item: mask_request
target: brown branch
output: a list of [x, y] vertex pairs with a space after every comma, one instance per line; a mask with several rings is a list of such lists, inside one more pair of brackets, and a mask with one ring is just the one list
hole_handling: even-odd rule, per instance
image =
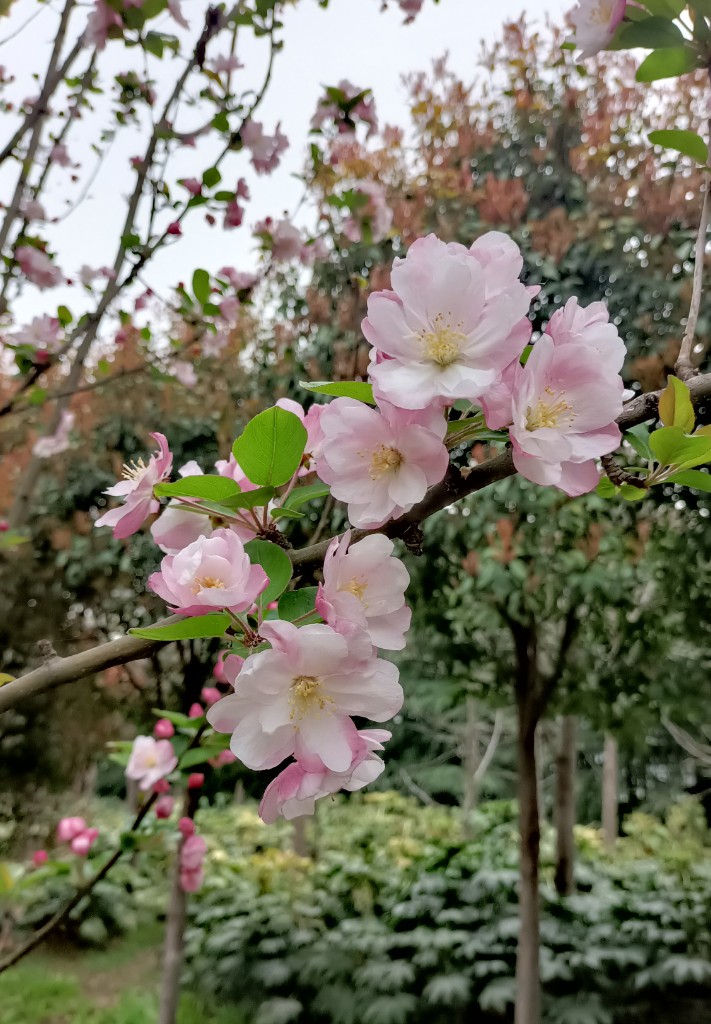
[[647, 482], [645, 478], [634, 475], [618, 465], [612, 455], [608, 454], [601, 457], [601, 464], [606, 475], [615, 486], [627, 485], [643, 489], [647, 486]]

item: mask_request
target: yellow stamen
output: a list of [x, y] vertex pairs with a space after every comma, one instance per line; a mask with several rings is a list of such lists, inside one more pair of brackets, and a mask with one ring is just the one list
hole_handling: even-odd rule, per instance
[[366, 581], [361, 578], [359, 579], [354, 577], [343, 587], [339, 588], [340, 590], [348, 592], [354, 595], [362, 602], [368, 585]]
[[423, 345], [425, 358], [431, 362], [444, 369], [456, 362], [460, 357], [462, 345], [466, 339], [466, 334], [462, 329], [463, 323], [452, 324], [452, 313], [445, 315], [440, 313], [435, 316], [431, 322], [429, 331], [419, 331], [416, 336]]
[[291, 694], [289, 698], [289, 702], [292, 708], [291, 715], [291, 720], [300, 720], [306, 713], [317, 709], [322, 712], [332, 700], [321, 692], [322, 688], [322, 680], [317, 677], [300, 675], [294, 678], [291, 685]]
[[526, 411], [526, 428], [531, 431], [542, 428], [558, 428], [561, 424], [570, 425], [575, 417], [572, 406], [564, 399], [565, 392], [556, 393], [549, 386], [533, 407], [529, 406]]
[[123, 478], [136, 481], [145, 473], [148, 467], [144, 463], [142, 458], [139, 459], [123, 466]]
[[376, 480], [382, 477], [384, 474], [396, 471], [400, 466], [402, 462], [402, 455], [397, 449], [381, 444], [379, 444], [372, 453], [370, 475], [371, 479]]
[[225, 585], [222, 579], [214, 577], [204, 576], [206, 577], [196, 577], [194, 581], [192, 589], [194, 593], [198, 593], [200, 590], [209, 589], [224, 589]]

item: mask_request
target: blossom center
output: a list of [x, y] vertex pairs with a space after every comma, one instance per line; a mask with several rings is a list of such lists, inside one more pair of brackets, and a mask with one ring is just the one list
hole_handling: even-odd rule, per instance
[[225, 584], [223, 580], [217, 577], [205, 576], [200, 576], [195, 578], [193, 588], [192, 588], [195, 594], [201, 590], [212, 589], [225, 589]]
[[613, 13], [613, 4], [612, 0], [601, 0], [598, 6], [593, 8], [589, 13], [590, 22], [602, 26], [606, 26], [611, 22]]
[[323, 711], [331, 699], [322, 693], [322, 681], [319, 677], [300, 675], [293, 678], [289, 700], [291, 707], [291, 719], [299, 720], [314, 710]]
[[575, 417], [572, 406], [565, 399], [564, 392], [557, 394], [548, 386], [534, 406], [529, 406], [526, 411], [526, 428], [531, 431], [542, 428], [557, 428], [570, 425]]
[[362, 602], [368, 585], [366, 579], [353, 577], [344, 587], [339, 588], [343, 591], [349, 592], [358, 598]]
[[431, 362], [444, 369], [456, 362], [460, 358], [462, 344], [466, 339], [466, 334], [461, 330], [462, 324], [451, 325], [451, 313], [446, 317], [441, 313], [436, 315], [431, 323], [429, 331], [418, 331], [418, 336], [424, 348], [425, 357]]
[[402, 455], [398, 450], [392, 447], [379, 444], [372, 453], [371, 462], [370, 477], [374, 480], [380, 479], [383, 475], [391, 473], [397, 470], [400, 466], [402, 462]]
[[144, 475], [148, 468], [141, 457], [138, 460], [124, 465], [122, 475], [124, 479], [131, 480], [137, 482]]

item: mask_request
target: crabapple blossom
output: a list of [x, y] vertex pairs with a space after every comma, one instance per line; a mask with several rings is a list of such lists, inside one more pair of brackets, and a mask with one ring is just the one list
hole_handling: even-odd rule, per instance
[[34, 852], [32, 856], [32, 862], [33, 866], [38, 867], [43, 865], [48, 862], [49, 856], [46, 850], [41, 849]]
[[197, 375], [193, 364], [183, 361], [177, 361], [172, 364], [170, 371], [173, 376], [186, 388], [193, 388], [197, 383]]
[[106, 490], [104, 494], [125, 498], [123, 505], [108, 511], [96, 521], [95, 526], [112, 526], [114, 537], [120, 539], [126, 538], [136, 532], [148, 516], [158, 511], [161, 503], [152, 495], [154, 486], [169, 477], [172, 469], [173, 457], [169, 449], [167, 440], [163, 434], [155, 433], [150, 435], [159, 446], [159, 450], [152, 455], [147, 465], [140, 459], [124, 467], [124, 479]]
[[193, 702], [190, 707], [188, 714], [189, 718], [199, 718], [203, 717], [204, 713], [204, 709], [201, 704], [197, 702]]
[[71, 840], [70, 845], [72, 852], [78, 856], [87, 856], [91, 848], [99, 835], [99, 830], [95, 828], [89, 828], [84, 831]]
[[409, 582], [409, 574], [401, 560], [393, 556], [394, 543], [383, 535], [371, 535], [350, 546], [351, 532], [347, 531], [343, 536], [334, 538], [329, 547], [323, 563], [323, 583], [319, 585], [315, 606], [325, 622], [346, 636], [354, 627], [366, 630], [374, 646], [388, 650], [402, 650], [405, 645], [404, 635], [410, 625], [411, 611], [405, 603], [404, 594]]
[[288, 820], [304, 815], [313, 814], [315, 800], [341, 790], [356, 791], [373, 781], [382, 773], [385, 764], [374, 751], [383, 749], [383, 743], [392, 736], [387, 730], [360, 730], [355, 735], [352, 747], [352, 759], [349, 768], [341, 773], [329, 770], [318, 757], [307, 757], [288, 765], [266, 788], [258, 812], [266, 824], [272, 824], [281, 816]]
[[568, 344], [557, 346], [549, 335], [543, 335], [535, 344], [526, 365], [516, 367], [512, 395], [513, 421], [510, 431], [515, 466], [524, 477], [538, 484], [558, 487], [572, 497], [594, 489], [599, 479], [595, 458], [613, 451], [620, 445], [621, 433], [615, 421], [622, 411], [623, 383], [619, 376], [612, 376], [592, 346]]
[[625, 14], [627, 4], [626, 0], [580, 0], [567, 16], [573, 28], [572, 41], [580, 51], [580, 58], [586, 59], [606, 48], [611, 42]]
[[95, 0], [93, 10], [89, 16], [83, 38], [83, 44], [88, 47], [93, 47], [100, 51], [104, 49], [107, 40], [112, 29], [123, 30], [123, 24], [119, 15], [109, 4], [106, 0]]
[[32, 318], [30, 323], [16, 331], [12, 337], [13, 343], [26, 345], [52, 353], [57, 350], [59, 344], [61, 331], [59, 319], [47, 315]]
[[157, 740], [150, 736], [139, 736], [135, 738], [125, 773], [127, 778], [138, 781], [140, 790], [146, 791], [174, 770], [178, 761], [171, 743], [168, 739]]
[[219, 55], [210, 59], [209, 64], [216, 74], [225, 73], [229, 73], [240, 69], [244, 66], [234, 54], [228, 54], [226, 55]]
[[485, 234], [470, 250], [457, 243], [444, 243], [432, 234], [413, 242], [405, 258], [395, 259], [391, 275], [393, 291], [373, 292], [368, 301], [368, 316], [362, 324], [363, 334], [375, 349], [375, 361], [371, 363], [370, 375], [380, 395], [401, 408], [423, 408], [438, 399], [449, 404], [460, 398], [476, 400], [501, 377], [502, 370], [521, 354], [516, 350], [517, 336], [513, 329], [528, 312], [531, 295], [518, 279], [520, 254], [512, 242], [500, 255], [500, 233], [495, 233], [493, 259], [490, 239]]
[[85, 820], [80, 817], [64, 817], [58, 823], [56, 833], [57, 841], [61, 843], [69, 843], [76, 837], [86, 831], [87, 827]]
[[584, 346], [599, 356], [601, 369], [608, 371], [613, 376], [620, 373], [626, 357], [626, 347], [616, 327], [609, 322], [609, 310], [604, 302], [596, 302], [584, 307], [580, 306], [578, 299], [574, 297], [569, 299], [565, 306], [554, 313], [545, 330], [557, 347], [570, 344]]
[[166, 778], [161, 778], [152, 785], [151, 792], [157, 795], [162, 795], [170, 792], [170, 784]]
[[180, 869], [180, 883], [183, 891], [193, 893], [199, 891], [204, 881], [203, 863], [207, 850], [207, 845], [204, 838], [193, 833], [185, 838], [180, 851], [179, 865]]
[[251, 564], [242, 542], [235, 532], [227, 529], [217, 529], [208, 537], [202, 536], [174, 555], [168, 555], [163, 558], [160, 570], [149, 577], [148, 587], [176, 610], [189, 615], [199, 614], [218, 609], [227, 609], [236, 613], [247, 611], [267, 586], [269, 580], [262, 566]]
[[[177, 499], [173, 499], [164, 507], [159, 516], [151, 525], [150, 531], [154, 541], [165, 554], [175, 554], [201, 536], [209, 536], [213, 529], [209, 517], [177, 507], [180, 503]], [[177, 474], [182, 478], [202, 475], [202, 470], [195, 460], [182, 465]]]
[[360, 242], [365, 235], [369, 235], [372, 242], [377, 243], [383, 240], [392, 226], [393, 218], [393, 212], [387, 204], [385, 190], [380, 183], [366, 180], [358, 182], [353, 189], [354, 194], [365, 200], [359, 204], [343, 225], [343, 233], [352, 242]]
[[168, 795], [162, 795], [156, 802], [154, 809], [156, 819], [163, 820], [170, 818], [173, 812], [175, 801], [173, 797]]
[[196, 827], [194, 821], [188, 817], [180, 817], [178, 824], [178, 828], [181, 834], [186, 838], [195, 834]]
[[28, 221], [45, 221], [47, 218], [45, 208], [39, 200], [31, 199], [24, 202], [21, 206], [21, 212], [24, 218]]
[[34, 443], [32, 451], [34, 456], [41, 459], [47, 459], [66, 451], [70, 446], [69, 436], [75, 421], [75, 414], [65, 409], [61, 414], [59, 423], [53, 434], [41, 437]]
[[153, 732], [154, 737], [158, 739], [170, 739], [175, 733], [175, 729], [173, 723], [169, 720], [165, 718], [161, 718], [155, 724]]
[[271, 251], [273, 259], [277, 262], [286, 262], [300, 257], [302, 252], [302, 238], [298, 228], [285, 218], [274, 222], [269, 216], [256, 224], [254, 229], [256, 234], [264, 236], [265, 245]]
[[59, 142], [54, 144], [49, 154], [49, 160], [65, 168], [72, 165], [68, 150], [65, 144]]
[[62, 275], [60, 271], [46, 254], [33, 246], [26, 245], [18, 247], [15, 253], [15, 258], [23, 274], [34, 284], [42, 290], [54, 287], [62, 282]]
[[203, 773], [191, 773], [188, 778], [187, 783], [187, 789], [196, 789], [200, 788], [204, 785], [205, 777]]
[[399, 6], [402, 12], [406, 15], [405, 24], [413, 22], [415, 18], [422, 8], [424, 0], [397, 0]]
[[362, 716], [377, 721], [386, 721], [399, 711], [403, 697], [396, 666], [374, 656], [370, 645], [358, 638], [354, 644], [327, 625], [309, 625], [299, 628], [292, 623], [278, 620], [261, 624], [259, 634], [273, 646], [247, 658], [235, 682], [235, 693], [223, 698], [208, 710], [207, 719], [216, 731], [232, 733], [230, 748], [246, 766], [258, 770], [274, 767], [287, 757], [315, 755], [332, 771], [346, 771], [352, 763], [352, 749], [357, 732], [351, 716]]
[[206, 686], [201, 689], [201, 697], [206, 706], [210, 706], [220, 699], [222, 695], [220, 691], [215, 687]]
[[414, 412], [381, 403], [379, 411], [351, 398], [337, 398], [325, 407], [319, 420], [325, 443], [317, 463], [317, 473], [324, 482], [330, 485], [333, 496], [348, 503], [348, 517], [355, 527], [376, 528], [407, 511], [423, 498], [428, 488], [444, 478], [449, 461], [443, 441], [447, 424], [440, 409], [432, 407]]
[[288, 147], [288, 138], [280, 131], [280, 123], [276, 126], [274, 134], [270, 136], [264, 132], [262, 123], [249, 119], [242, 127], [240, 131], [241, 139], [251, 154], [252, 164], [258, 174], [268, 174], [278, 167], [282, 154]]

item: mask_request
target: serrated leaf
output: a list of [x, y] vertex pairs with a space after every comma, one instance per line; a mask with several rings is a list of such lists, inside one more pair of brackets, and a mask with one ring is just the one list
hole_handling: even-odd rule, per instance
[[226, 613], [210, 613], [205, 615], [188, 617], [181, 621], [162, 626], [157, 626], [146, 628], [134, 628], [129, 630], [130, 634], [148, 639], [168, 642], [183, 639], [192, 639], [222, 637], [231, 623], [230, 616]]
[[659, 398], [659, 418], [665, 426], [678, 427], [686, 433], [690, 433], [695, 425], [695, 415], [688, 386], [675, 376], [669, 375], [667, 386]]
[[329, 395], [335, 397], [349, 397], [373, 406], [376, 404], [373, 395], [372, 385], [365, 382], [353, 381], [331, 382], [309, 382], [301, 381], [300, 386], [306, 390], [316, 393]]
[[261, 603], [265, 605], [274, 601], [283, 593], [292, 576], [292, 563], [285, 551], [277, 545], [271, 542], [257, 539], [249, 542], [244, 546], [252, 565], [261, 565], [269, 578], [269, 584], [260, 597]]
[[638, 82], [646, 83], [673, 77], [678, 77], [694, 70], [697, 66], [697, 61], [693, 52], [683, 47], [654, 50], [642, 63], [638, 69], [635, 77]]
[[258, 485], [279, 486], [288, 482], [299, 468], [308, 437], [307, 432], [298, 416], [281, 408], [275, 406], [259, 414], [250, 421], [241, 435], [234, 443], [232, 452], [249, 480]]
[[697, 133], [686, 130], [656, 130], [649, 133], [648, 138], [651, 143], [678, 152], [689, 157], [704, 166], [709, 160], [709, 152], [707, 144]]
[[191, 497], [208, 499], [219, 503], [234, 497], [241, 497], [239, 486], [231, 479], [215, 475], [185, 476], [176, 482], [159, 484], [154, 487], [154, 494], [158, 497]]

